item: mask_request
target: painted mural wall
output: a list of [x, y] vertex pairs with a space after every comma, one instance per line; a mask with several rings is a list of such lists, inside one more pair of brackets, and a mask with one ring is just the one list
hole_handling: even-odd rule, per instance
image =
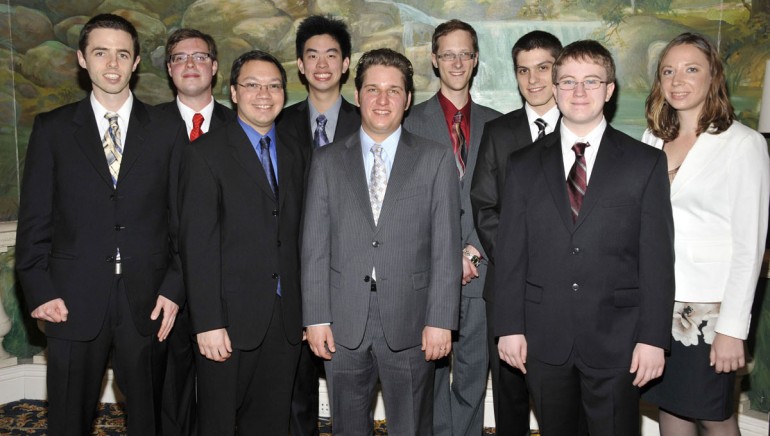
[[[5, 0], [0, 6], [0, 222], [17, 219], [19, 183], [28, 139], [35, 114], [84, 98], [88, 82], [76, 63], [77, 38], [82, 25], [95, 13], [112, 12], [123, 16], [135, 24], [140, 34], [142, 59], [133, 89], [138, 98], [152, 105], [173, 99], [166, 73], [164, 46], [167, 35], [179, 27], [192, 27], [214, 35], [219, 47], [219, 72], [214, 97], [223, 102], [229, 102], [228, 80], [231, 61], [240, 54], [255, 47], [276, 54], [289, 72], [289, 102], [294, 102], [306, 96], [296, 70], [294, 44], [297, 23], [310, 14], [329, 14], [344, 18], [353, 33], [353, 65], [361, 53], [373, 48], [390, 47], [407, 55], [415, 65], [416, 103], [426, 99], [439, 88], [430, 63], [430, 41], [434, 26], [452, 17], [470, 22], [478, 32], [480, 47], [480, 65], [471, 91], [475, 101], [506, 113], [522, 105], [512, 72], [511, 47], [520, 36], [534, 29], [546, 30], [558, 36], [565, 43], [587, 38], [601, 40], [616, 58], [619, 91], [609, 116], [616, 127], [638, 138], [644, 128], [644, 106], [659, 52], [672, 37], [686, 30], [704, 33], [717, 43], [725, 63], [731, 97], [741, 122], [756, 128], [764, 65], [770, 54], [770, 0], [400, 0]], [[20, 307], [12, 271], [13, 249], [0, 258], [0, 297], [14, 324], [4, 346], [15, 356], [27, 357], [39, 351], [42, 344], [34, 324], [20, 315], [29, 311]], [[754, 318], [763, 326], [755, 342], [770, 347], [770, 302], [765, 301], [765, 311]], [[770, 375], [765, 362], [761, 380], [751, 382], [764, 384], [760, 395], [765, 398], [770, 391]], [[345, 97], [353, 97], [352, 79], [343, 89]]]

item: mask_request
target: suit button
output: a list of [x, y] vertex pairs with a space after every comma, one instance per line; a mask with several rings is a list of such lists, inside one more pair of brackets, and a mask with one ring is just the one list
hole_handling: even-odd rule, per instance
[[278, 210], [273, 210], [272, 212], [272, 216], [278, 216], [279, 213]]
[[460, 213], [461, 216], [464, 215], [465, 212], [463, 208], [462, 210], [461, 208]]
[[107, 256], [105, 259], [106, 262], [109, 263], [113, 263], [115, 259], [114, 258], [113, 256]]
[[124, 229], [125, 227], [118, 224], [117, 223], [114, 227], [115, 231], [120, 231]]
[[117, 198], [118, 197], [114, 194], [110, 194], [109, 198], [111, 201], [115, 201]]
[[376, 248], [379, 247], [380, 244], [379, 241], [373, 241], [372, 244], [372, 246]]
[[280, 247], [281, 246], [281, 242], [279, 239], [277, 242], [277, 246]]
[[576, 255], [580, 253], [580, 248], [578, 247], [574, 247], [571, 254]]
[[370, 276], [366, 275], [363, 280], [365, 281], [363, 282], [369, 282], [370, 280]]
[[272, 279], [278, 279], [279, 275], [276, 273], [274, 273], [271, 275]]
[[572, 290], [574, 291], [578, 291], [579, 289], [579, 285], [577, 283], [573, 283], [572, 286]]

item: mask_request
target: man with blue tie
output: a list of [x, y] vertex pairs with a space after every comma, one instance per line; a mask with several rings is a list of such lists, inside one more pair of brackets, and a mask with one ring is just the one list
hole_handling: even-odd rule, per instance
[[201, 435], [232, 433], [237, 429], [239, 434], [284, 434], [288, 433], [291, 392], [302, 336], [299, 283], [298, 240], [306, 157], [303, 149], [276, 131], [274, 121], [282, 109], [285, 99], [286, 74], [278, 59], [267, 53], [255, 50], [242, 55], [233, 62], [230, 80], [231, 97], [237, 108], [237, 118], [194, 142], [183, 160], [180, 188], [181, 237], [180, 244], [192, 327], [200, 353], [195, 357], [198, 374], [198, 430]]

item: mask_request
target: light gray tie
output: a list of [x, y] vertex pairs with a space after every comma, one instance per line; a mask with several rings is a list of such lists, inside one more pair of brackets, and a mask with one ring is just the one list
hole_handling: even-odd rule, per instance
[[382, 157], [382, 153], [383, 147], [379, 144], [374, 144], [370, 149], [374, 157], [370, 178], [369, 192], [370, 196], [370, 201], [375, 224], [377, 224], [387, 186], [387, 176], [385, 163]]
[[104, 135], [103, 140], [103, 146], [105, 154], [110, 171], [114, 187], [117, 183], [122, 155], [122, 147], [121, 134], [118, 122], [118, 116], [116, 113], [108, 112], [103, 116], [109, 121], [109, 126]]

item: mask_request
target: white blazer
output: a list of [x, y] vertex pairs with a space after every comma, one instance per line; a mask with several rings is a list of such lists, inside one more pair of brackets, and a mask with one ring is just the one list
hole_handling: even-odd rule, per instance
[[[721, 302], [721, 309], [716, 328], [716, 332], [745, 340], [748, 334], [751, 309], [765, 247], [770, 199], [770, 164], [767, 143], [762, 135], [735, 120], [727, 130], [719, 134], [704, 133], [699, 136], [680, 168], [671, 185], [671, 194], [675, 231], [675, 256], [676, 300], [688, 302]], [[664, 142], [646, 130], [641, 141], [661, 149]]]

